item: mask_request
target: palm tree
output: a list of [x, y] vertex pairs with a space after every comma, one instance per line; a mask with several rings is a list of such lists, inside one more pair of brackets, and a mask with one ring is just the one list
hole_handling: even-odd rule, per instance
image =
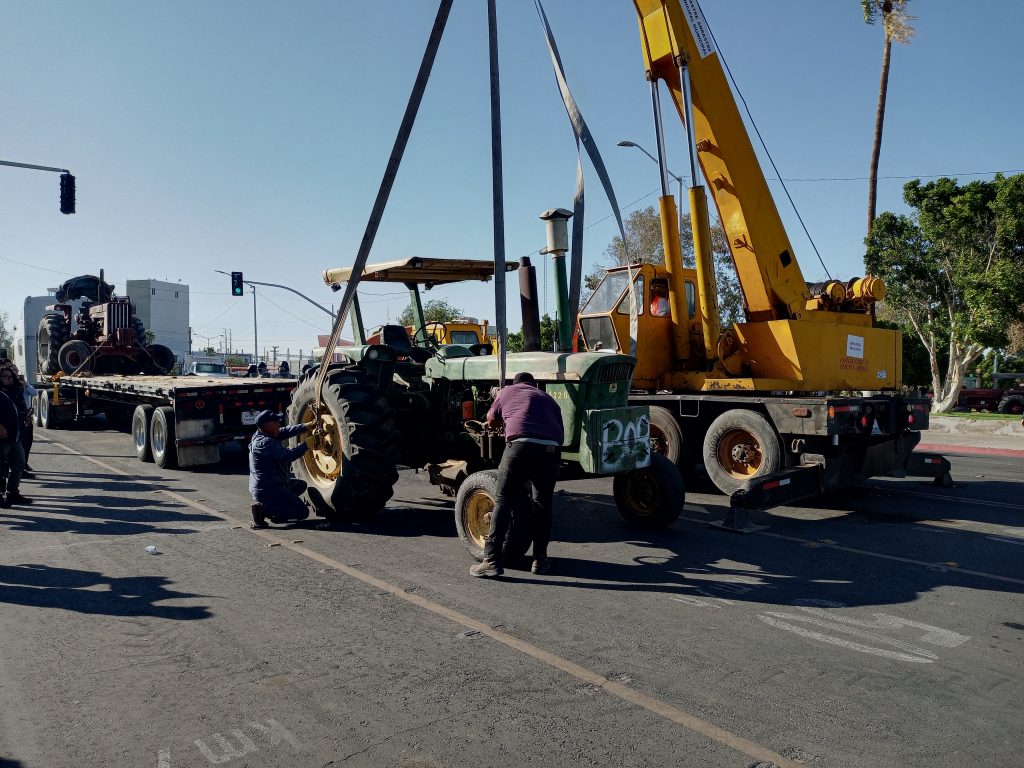
[[861, 0], [865, 23], [874, 24], [877, 19], [881, 19], [885, 37], [872, 153], [870, 171], [868, 209], [868, 233], [869, 235], [875, 218], [877, 187], [877, 174], [882, 137], [888, 79], [890, 64], [890, 52], [892, 40], [906, 45], [916, 32], [910, 24], [915, 18], [906, 13], [906, 6], [910, 0]]

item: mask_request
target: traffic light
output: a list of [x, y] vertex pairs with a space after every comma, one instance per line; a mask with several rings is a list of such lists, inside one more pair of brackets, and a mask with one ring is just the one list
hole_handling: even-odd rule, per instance
[[244, 292], [243, 285], [243, 272], [232, 272], [231, 276], [232, 296], [242, 296]]
[[69, 173], [62, 173], [60, 176], [60, 210], [62, 214], [75, 214], [75, 177]]

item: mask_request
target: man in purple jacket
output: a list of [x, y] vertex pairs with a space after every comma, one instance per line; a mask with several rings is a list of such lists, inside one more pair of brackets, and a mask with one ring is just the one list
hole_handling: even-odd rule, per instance
[[485, 540], [484, 559], [470, 569], [471, 575], [483, 578], [492, 578], [502, 574], [502, 545], [508, 533], [513, 504], [527, 482], [531, 485], [533, 552], [532, 573], [542, 574], [551, 570], [547, 554], [552, 518], [552, 500], [561, 460], [561, 447], [564, 436], [561, 410], [551, 396], [537, 388], [534, 377], [529, 372], [520, 372], [514, 377], [513, 384], [500, 390], [487, 416], [487, 423], [492, 429], [504, 424], [506, 447], [498, 469], [496, 497], [489, 533]]

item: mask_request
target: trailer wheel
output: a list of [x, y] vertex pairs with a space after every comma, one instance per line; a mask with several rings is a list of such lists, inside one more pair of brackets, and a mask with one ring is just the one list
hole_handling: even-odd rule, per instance
[[131, 430], [137, 458], [143, 462], [153, 462], [153, 457], [151, 450], [151, 424], [154, 407], [150, 405], [138, 405], [133, 413]]
[[711, 424], [705, 436], [703, 447], [703, 457], [705, 469], [709, 477], [722, 493], [730, 495], [740, 488], [746, 481], [778, 471], [782, 465], [782, 451], [778, 436], [766, 417], [755, 411], [744, 409], [733, 409], [720, 414]]
[[670, 410], [660, 406], [650, 406], [650, 433], [652, 453], [661, 454], [675, 464], [681, 474], [686, 478], [692, 473], [696, 460], [692, 447], [686, 442], [680, 425]]
[[72, 340], [64, 343], [60, 348], [58, 352], [58, 361], [60, 370], [67, 374], [72, 374], [81, 366], [85, 363], [92, 353], [93, 349], [88, 343], [78, 340]]
[[[484, 540], [488, 533], [495, 504], [497, 485], [497, 474], [495, 470], [486, 470], [471, 474], [460, 484], [455, 503], [455, 522], [459, 537], [476, 560], [482, 560], [484, 555]], [[502, 559], [507, 565], [525, 556], [532, 543], [531, 517], [532, 513], [531, 502], [525, 492], [520, 502], [515, 505], [508, 534], [502, 549]]]
[[613, 491], [618, 511], [629, 524], [646, 529], [654, 529], [666, 527], [671, 524], [679, 517], [685, 502], [685, 491], [682, 477], [677, 467], [667, 458], [659, 454], [652, 454], [650, 466], [614, 476]]
[[1024, 396], [1012, 395], [1003, 398], [999, 403], [998, 408], [998, 413], [1019, 415], [1024, 413]]
[[41, 319], [37, 333], [37, 358], [38, 370], [41, 374], [50, 375], [57, 373], [60, 369], [58, 358], [58, 352], [61, 347], [68, 339], [68, 329], [63, 314], [48, 314]]
[[51, 406], [51, 391], [44, 387], [40, 387], [38, 404], [38, 408], [36, 416], [36, 424], [44, 429], [51, 430], [56, 428], [56, 419]]
[[[399, 435], [390, 406], [378, 389], [365, 383], [365, 374], [356, 367], [331, 371], [324, 384], [319, 420], [325, 427], [318, 449], [308, 451], [294, 465], [298, 478], [307, 482], [307, 495], [317, 511], [326, 518], [365, 521], [381, 509], [391, 497], [398, 474], [396, 469]], [[293, 391], [288, 413], [290, 423], [295, 424], [312, 421], [315, 417], [316, 376], [309, 376]]]
[[177, 467], [177, 449], [175, 439], [175, 425], [173, 408], [168, 406], [160, 406], [153, 411], [150, 429], [150, 443], [153, 460], [159, 468], [171, 469]]

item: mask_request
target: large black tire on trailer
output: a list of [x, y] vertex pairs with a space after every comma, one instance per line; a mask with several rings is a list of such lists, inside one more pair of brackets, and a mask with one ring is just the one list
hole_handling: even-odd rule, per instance
[[703, 459], [705, 470], [712, 481], [723, 494], [731, 495], [747, 481], [779, 471], [782, 467], [782, 447], [778, 436], [768, 419], [759, 412], [746, 409], [732, 409], [720, 414], [712, 423], [706, 432], [703, 447]]
[[1010, 395], [1003, 398], [998, 405], [998, 413], [1011, 414], [1019, 415], [1024, 413], [1024, 396], [1020, 395]]
[[61, 370], [59, 365], [58, 354], [61, 347], [69, 338], [69, 329], [62, 313], [53, 313], [45, 315], [41, 320], [37, 332], [37, 363], [39, 373], [43, 375], [52, 375]]
[[143, 404], [136, 407], [133, 415], [131, 432], [137, 458], [143, 462], [152, 462], [153, 458], [151, 446], [151, 426], [154, 409], [152, 405]]
[[[459, 487], [455, 503], [455, 519], [458, 535], [474, 558], [482, 561], [484, 554], [484, 540], [488, 533], [495, 503], [497, 486], [497, 470], [485, 470], [468, 475]], [[532, 528], [531, 524], [532, 506], [525, 488], [520, 500], [513, 509], [509, 531], [502, 548], [502, 559], [505, 564], [509, 564], [525, 556], [532, 543]]]
[[132, 317], [132, 326], [136, 343], [141, 347], [147, 346], [146, 336], [145, 334], [146, 330], [143, 321], [138, 317]]
[[164, 375], [170, 373], [176, 363], [176, 358], [173, 351], [164, 345], [154, 344], [145, 348], [152, 359], [151, 367], [153, 372], [157, 375]]
[[613, 478], [613, 491], [618, 511], [629, 524], [642, 528], [653, 529], [666, 527], [674, 522], [680, 515], [685, 503], [685, 489], [683, 479], [676, 465], [663, 455], [652, 452], [650, 466], [617, 475]]
[[58, 352], [58, 361], [60, 370], [67, 374], [72, 374], [78, 370], [88, 360], [94, 349], [86, 342], [79, 340], [71, 340], [64, 343], [60, 348]]
[[[357, 368], [349, 367], [330, 371], [323, 386], [320, 419], [326, 428], [317, 450], [311, 450], [292, 465], [297, 477], [307, 483], [307, 495], [316, 510], [326, 519], [365, 522], [383, 507], [393, 494], [393, 487], [398, 478], [396, 464], [399, 453], [399, 434], [391, 407], [378, 388], [368, 384], [364, 373]], [[317, 376], [311, 375], [303, 380], [293, 392], [287, 416], [291, 425], [314, 420]]]
[[160, 468], [171, 469], [178, 466], [175, 433], [174, 408], [167, 406], [160, 406], [153, 411], [150, 426], [150, 443], [152, 458], [155, 464]]

